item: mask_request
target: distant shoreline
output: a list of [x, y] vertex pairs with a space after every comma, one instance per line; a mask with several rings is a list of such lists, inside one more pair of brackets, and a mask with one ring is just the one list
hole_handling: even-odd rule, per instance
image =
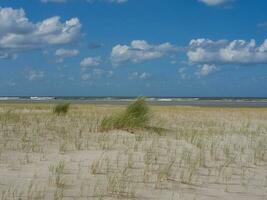
[[[223, 107], [236, 108], [244, 107], [263, 108], [267, 108], [267, 101], [234, 101], [212, 100], [204, 100], [188, 101], [184, 101], [180, 100], [182, 101], [148, 101], [149, 106], [150, 105], [165, 106], [186, 106], [207, 107]], [[0, 101], [0, 105], [3, 104], [7, 103], [26, 104], [52, 104], [59, 103], [65, 101], [72, 102], [70, 103], [77, 104], [82, 104], [103, 105], [127, 105], [133, 101], [127, 100], [70, 100], [58, 99], [54, 99], [52, 100], [2, 100]]]

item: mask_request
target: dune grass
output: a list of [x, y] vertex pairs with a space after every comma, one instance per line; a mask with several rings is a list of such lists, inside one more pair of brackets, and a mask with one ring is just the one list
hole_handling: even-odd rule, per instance
[[149, 110], [149, 108], [145, 100], [145, 98], [138, 98], [135, 102], [131, 103], [124, 112], [112, 115], [104, 118], [101, 123], [101, 129], [102, 131], [106, 131], [110, 130], [117, 129], [132, 131], [138, 129], [144, 129], [149, 127], [149, 123], [151, 119], [151, 114]]
[[58, 104], [54, 107], [53, 112], [58, 115], [63, 115], [67, 114], [68, 111], [70, 106], [70, 103], [62, 103]]

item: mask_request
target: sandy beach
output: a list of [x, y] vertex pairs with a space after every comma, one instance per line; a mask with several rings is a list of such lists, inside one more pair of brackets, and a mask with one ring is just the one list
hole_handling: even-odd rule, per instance
[[267, 108], [236, 108], [181, 106], [149, 106], [153, 115], [150, 125], [164, 128], [166, 130], [160, 134], [152, 131], [140, 130], [133, 132], [118, 130], [104, 132], [100, 130], [100, 122], [104, 117], [124, 110], [126, 105], [111, 105], [71, 104], [69, 112], [65, 115], [59, 116], [52, 112], [54, 104], [50, 103], [9, 103], [0, 103], [0, 188], [1, 200], [18, 199], [126, 199], [190, 200], [197, 199], [210, 200], [214, 199], [243, 200], [265, 200], [267, 195]]
[[0, 0], [0, 200], [267, 200], [267, 11], [267, 0], [79, 0]]

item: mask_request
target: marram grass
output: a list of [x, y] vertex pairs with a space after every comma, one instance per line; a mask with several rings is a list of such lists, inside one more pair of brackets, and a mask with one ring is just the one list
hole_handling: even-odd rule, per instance
[[70, 103], [61, 103], [59, 104], [58, 104], [54, 107], [53, 112], [58, 115], [65, 114], [68, 112], [70, 105]]
[[102, 131], [106, 131], [114, 129], [128, 130], [129, 131], [137, 129], [143, 129], [148, 127], [151, 118], [151, 114], [149, 110], [149, 108], [145, 100], [145, 98], [138, 98], [135, 102], [131, 103], [124, 112], [112, 115], [104, 118], [101, 123], [101, 129]]

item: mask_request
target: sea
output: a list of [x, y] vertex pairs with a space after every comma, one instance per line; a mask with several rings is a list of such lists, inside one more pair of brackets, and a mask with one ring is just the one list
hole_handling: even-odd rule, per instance
[[[267, 98], [259, 97], [163, 97], [151, 96], [146, 98], [147, 102], [152, 104], [167, 105], [179, 105], [200, 106], [213, 106], [246, 107], [267, 107]], [[123, 96], [119, 97], [119, 96], [113, 97], [115, 96], [0, 96], [0, 102], [54, 102], [65, 101], [77, 103], [83, 103], [116, 104], [126, 104], [133, 101], [139, 97], [133, 96]]]
[[[0, 96], [0, 101], [21, 101], [49, 101], [56, 100], [77, 101], [129, 101], [133, 101], [137, 99], [139, 97], [133, 96], [118, 96], [114, 97], [110, 96]], [[211, 101], [242, 102], [267, 102], [267, 97], [213, 97], [145, 97], [147, 101], [152, 102], [169, 102], [190, 101]]]

